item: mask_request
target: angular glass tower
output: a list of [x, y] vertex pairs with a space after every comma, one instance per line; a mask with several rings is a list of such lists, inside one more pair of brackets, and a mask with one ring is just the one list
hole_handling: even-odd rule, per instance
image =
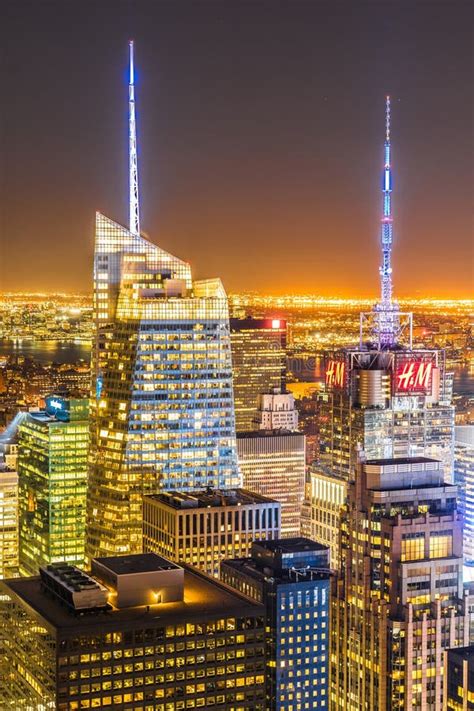
[[87, 557], [138, 552], [142, 545], [142, 495], [169, 489], [187, 491], [209, 487], [226, 488], [239, 486], [234, 420], [230, 339], [227, 296], [219, 279], [192, 282], [190, 266], [98, 213], [97, 217], [94, 274], [94, 305], [96, 334], [92, 359], [91, 432], [91, 450], [87, 513]]
[[240, 483], [236, 449], [229, 319], [227, 297], [220, 280], [193, 281], [189, 264], [169, 254], [140, 235], [133, 49], [130, 41], [129, 126], [130, 199], [130, 230], [97, 213], [94, 262], [94, 313], [95, 335], [92, 355], [91, 440], [87, 509], [86, 558], [140, 552], [142, 547], [142, 496], [169, 489], [181, 491], [237, 487]]

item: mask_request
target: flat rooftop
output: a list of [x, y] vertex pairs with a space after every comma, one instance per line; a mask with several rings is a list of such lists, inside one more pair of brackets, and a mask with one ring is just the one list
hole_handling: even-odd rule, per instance
[[180, 566], [154, 553], [142, 553], [142, 554], [108, 557], [94, 558], [97, 562], [117, 575], [127, 575], [161, 571], [166, 570], [180, 569]]
[[439, 460], [420, 456], [421, 457], [404, 457], [398, 458], [376, 459], [366, 460], [363, 464], [372, 465], [381, 465], [379, 466], [394, 465], [423, 464], [421, 463], [431, 464], [436, 463], [437, 465], [441, 464]]
[[209, 490], [197, 491], [190, 493], [174, 491], [169, 491], [158, 494], [147, 495], [144, 499], [160, 502], [172, 508], [177, 509], [199, 508], [254, 505], [261, 504], [277, 503], [275, 500], [245, 489], [237, 489], [233, 490]]
[[113, 608], [106, 613], [76, 616], [42, 590], [40, 577], [20, 578], [0, 581], [0, 589], [8, 589], [20, 598], [47, 623], [55, 630], [59, 630], [65, 636], [75, 634], [80, 630], [92, 634], [101, 631], [118, 629], [126, 627], [130, 629], [137, 625], [160, 627], [189, 620], [203, 623], [206, 618], [215, 619], [223, 615], [259, 615], [265, 612], [262, 604], [250, 600], [228, 586], [184, 565], [184, 599], [176, 602], [162, 603], [150, 606], [149, 611], [145, 605], [123, 608]]
[[263, 429], [261, 430], [255, 430], [249, 431], [237, 432], [237, 439], [244, 439], [263, 438], [276, 437], [274, 438], [283, 437], [297, 437], [304, 438], [304, 433], [297, 431], [280, 429], [276, 430], [267, 430]]
[[261, 548], [268, 550], [272, 552], [291, 553], [309, 551], [320, 551], [327, 550], [327, 546], [308, 538], [302, 537], [295, 537], [293, 538], [288, 538], [275, 540], [255, 541], [255, 545]]

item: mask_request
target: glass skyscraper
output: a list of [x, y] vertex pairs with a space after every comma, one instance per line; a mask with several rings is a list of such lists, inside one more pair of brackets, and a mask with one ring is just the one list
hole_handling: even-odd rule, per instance
[[94, 268], [94, 314], [96, 331], [92, 359], [91, 442], [86, 553], [89, 557], [140, 552], [142, 545], [142, 495], [169, 489], [181, 491], [237, 487], [240, 482], [236, 450], [228, 305], [226, 294], [219, 279], [192, 282], [190, 265], [167, 253], [144, 238], [97, 214]]
[[37, 575], [40, 566], [59, 561], [65, 561], [70, 564], [82, 565], [84, 561], [85, 511], [89, 427], [87, 399], [67, 399], [51, 396], [46, 399], [46, 409], [39, 412], [28, 413], [19, 427], [18, 460], [19, 492], [19, 544], [20, 574], [25, 575]]

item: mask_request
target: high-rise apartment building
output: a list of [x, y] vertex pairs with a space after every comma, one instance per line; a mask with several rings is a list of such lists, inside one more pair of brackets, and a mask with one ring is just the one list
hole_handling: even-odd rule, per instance
[[474, 708], [474, 646], [449, 649], [445, 654], [444, 672], [445, 686], [443, 711], [472, 711]]
[[285, 390], [286, 367], [286, 320], [270, 318], [246, 318], [240, 319], [232, 318], [230, 321], [236, 426], [237, 432], [254, 430], [258, 404], [258, 396], [263, 393], [281, 392]]
[[455, 425], [454, 473], [454, 480], [458, 487], [458, 499], [464, 518], [464, 553], [465, 561], [470, 564], [474, 564], [474, 425]]
[[294, 431], [298, 430], [298, 412], [295, 406], [294, 394], [282, 392], [276, 390], [271, 393], [259, 394], [257, 401], [257, 412], [254, 421], [254, 429], [279, 430]]
[[185, 569], [153, 554], [94, 559], [90, 575], [72, 566], [52, 565], [41, 569], [41, 576], [0, 582], [0, 645], [2, 668], [9, 671], [0, 676], [1, 709], [55, 709], [59, 711], [78, 711], [85, 709], [176, 711], [199, 708], [232, 711], [265, 711], [265, 669], [264, 606], [237, 593], [197, 571]]
[[301, 516], [301, 509], [304, 497], [305, 477], [305, 436], [298, 432], [288, 432], [277, 430], [262, 430], [238, 433], [237, 442], [239, 465], [243, 480], [244, 487], [249, 490], [278, 501], [281, 505], [281, 537], [300, 536]]
[[19, 425], [18, 446], [19, 507], [19, 546], [20, 574], [25, 575], [36, 575], [39, 567], [57, 561], [66, 561], [71, 564], [82, 565], [84, 560], [85, 515], [86, 499], [89, 432], [88, 410], [89, 403], [87, 399], [67, 399], [56, 396], [46, 398], [46, 410], [28, 413]]
[[256, 540], [274, 540], [280, 538], [280, 504], [256, 493], [240, 489], [223, 491], [209, 490], [191, 493], [165, 492], [144, 497], [143, 518], [143, 552], [153, 552], [175, 561], [188, 563], [215, 577], [219, 577], [221, 561], [227, 558], [245, 557], [249, 555], [252, 542]]
[[271, 711], [300, 711], [307, 709], [323, 711], [328, 708], [329, 640], [329, 616], [330, 582], [328, 567], [328, 548], [304, 538], [298, 538], [253, 544], [250, 558], [225, 561], [222, 565], [221, 574], [223, 581], [251, 598], [266, 605], [266, 627], [267, 699], [266, 710]]
[[19, 528], [18, 505], [18, 476], [17, 472], [11, 469], [6, 464], [0, 463], [0, 579], [14, 577], [18, 575], [19, 567], [18, 548]]
[[133, 66], [131, 62], [130, 92], [131, 140], [130, 151], [132, 197], [130, 231], [101, 215], [97, 214], [94, 265], [94, 313], [95, 333], [92, 357], [91, 440], [86, 551], [89, 559], [96, 556], [140, 552], [142, 540], [142, 496], [164, 490], [200, 490], [207, 487], [232, 488], [240, 484], [236, 452], [228, 305], [226, 294], [219, 279], [193, 281], [189, 264], [169, 254], [139, 234]]
[[462, 577], [463, 552], [462, 545], [462, 518], [456, 507], [456, 486], [443, 482], [443, 470], [440, 461], [420, 457], [365, 461], [348, 488], [348, 503], [342, 519], [341, 572], [333, 602], [332, 621], [331, 709], [379, 711], [442, 711], [443, 677], [440, 673], [445, 648], [469, 644], [470, 608], [473, 601], [464, 591]]

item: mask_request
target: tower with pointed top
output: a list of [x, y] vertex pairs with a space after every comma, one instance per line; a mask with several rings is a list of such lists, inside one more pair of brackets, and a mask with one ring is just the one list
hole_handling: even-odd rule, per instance
[[94, 261], [94, 317], [95, 333], [92, 352], [92, 381], [90, 405], [91, 441], [87, 504], [86, 558], [141, 552], [142, 546], [142, 495], [169, 489], [187, 491], [208, 488], [234, 488], [240, 484], [236, 447], [228, 307], [227, 296], [219, 279], [194, 281], [188, 263], [170, 254], [140, 235], [134, 84], [133, 43], [130, 43], [129, 117], [130, 225], [128, 229], [97, 212]]
[[385, 127], [384, 162], [382, 188], [383, 196], [383, 213], [381, 223], [381, 237], [382, 263], [379, 269], [381, 284], [381, 292], [380, 301], [373, 307], [376, 313], [375, 328], [376, 336], [381, 347], [389, 347], [396, 344], [399, 327], [399, 308], [397, 303], [393, 301], [392, 269], [391, 258], [393, 238], [392, 196], [391, 134], [391, 105], [390, 98], [387, 94], [385, 104]]

